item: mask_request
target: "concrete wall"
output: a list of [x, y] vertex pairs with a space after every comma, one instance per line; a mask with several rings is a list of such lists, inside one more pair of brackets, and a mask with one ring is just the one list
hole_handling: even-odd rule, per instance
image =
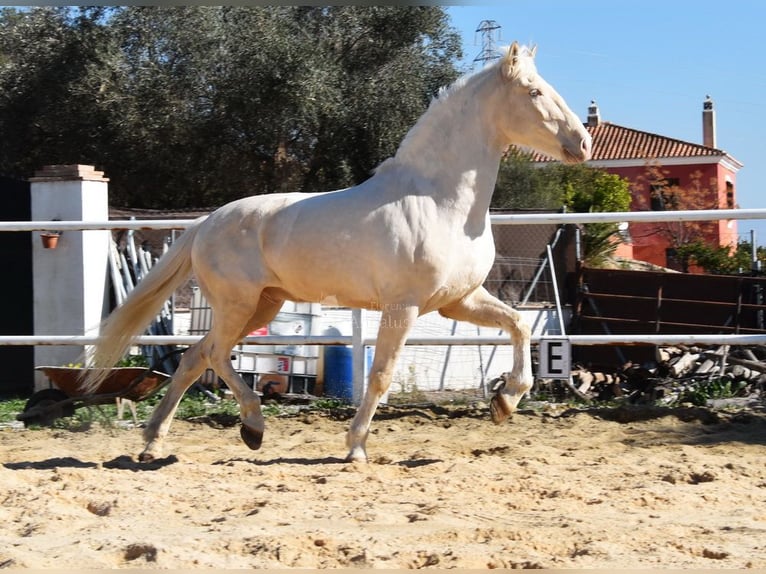
[[[39, 232], [32, 232], [33, 254], [33, 276], [34, 334], [39, 335], [83, 335], [96, 333], [107, 304], [106, 283], [110, 234], [109, 230], [77, 231], [68, 230], [63, 232], [55, 249], [44, 249]], [[56, 230], [55, 221], [108, 221], [108, 179], [90, 166], [66, 165], [62, 166], [46, 166], [31, 178], [31, 218], [36, 221], [51, 221], [51, 229]], [[81, 361], [82, 346], [37, 346], [35, 350], [35, 366], [57, 366]], [[48, 382], [42, 373], [36, 373], [35, 390], [47, 387]]]
[[[450, 390], [478, 388], [482, 381], [482, 371], [487, 381], [511, 369], [513, 364], [513, 348], [509, 345], [495, 347], [474, 345], [444, 346], [413, 346], [405, 346], [396, 365], [392, 379], [391, 392], [395, 393], [412, 391], [414, 387], [423, 391], [438, 390], [442, 387]], [[497, 336], [500, 331], [496, 328], [478, 327], [470, 323], [453, 321], [433, 312], [419, 317], [409, 336]], [[530, 308], [517, 309], [530, 326], [534, 336], [553, 335], [560, 334], [555, 308], [546, 307]], [[331, 328], [346, 336], [352, 335], [353, 324], [351, 310], [346, 308], [324, 308], [319, 323], [324, 331]], [[363, 316], [363, 327], [365, 335], [375, 335], [380, 325], [380, 312], [366, 311]], [[565, 325], [569, 320], [570, 310], [565, 308]]]

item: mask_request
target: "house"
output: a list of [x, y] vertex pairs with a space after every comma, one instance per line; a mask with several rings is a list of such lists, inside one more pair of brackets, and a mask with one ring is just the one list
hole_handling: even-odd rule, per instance
[[[631, 211], [678, 209], [736, 208], [736, 174], [743, 164], [716, 145], [715, 111], [712, 100], [708, 96], [703, 103], [702, 120], [702, 143], [693, 143], [618, 125], [601, 120], [599, 109], [594, 101], [589, 105], [586, 127], [593, 139], [591, 165], [629, 180], [632, 196]], [[737, 237], [737, 220], [722, 220], [699, 224], [630, 223], [629, 228], [630, 241], [620, 245], [616, 255], [680, 270], [671, 234], [676, 236], [699, 232], [710, 245], [736, 247]], [[544, 163], [552, 160], [546, 156], [536, 155], [532, 158], [535, 163]]]

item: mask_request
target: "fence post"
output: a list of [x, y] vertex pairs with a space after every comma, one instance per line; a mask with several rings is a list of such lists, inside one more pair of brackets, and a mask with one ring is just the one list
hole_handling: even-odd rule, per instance
[[[55, 247], [44, 247], [43, 239], [44, 232], [32, 232], [34, 335], [94, 335], [107, 307], [107, 290], [108, 255], [110, 232], [106, 230], [68, 231], [62, 232]], [[55, 220], [78, 221], [108, 221], [108, 179], [90, 165], [55, 165], [42, 167], [30, 180], [31, 212], [32, 220], [51, 221], [51, 232], [56, 231]], [[81, 360], [82, 346], [35, 346], [34, 366], [57, 366]], [[35, 390], [47, 387], [47, 381], [42, 373], [35, 373]]]
[[352, 399], [354, 405], [359, 405], [367, 386], [365, 365], [364, 330], [363, 324], [365, 316], [363, 309], [353, 308], [351, 312], [352, 316], [352, 368], [353, 386]]

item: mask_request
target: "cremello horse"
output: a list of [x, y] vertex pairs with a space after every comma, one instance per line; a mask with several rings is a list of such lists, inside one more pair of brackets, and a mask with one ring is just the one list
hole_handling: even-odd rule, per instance
[[[162, 444], [181, 396], [208, 366], [224, 380], [241, 407], [242, 438], [252, 450], [261, 446], [265, 426], [259, 399], [235, 371], [230, 360], [230, 351], [244, 335], [272, 321], [286, 300], [318, 302], [330, 300], [344, 306], [383, 311], [368, 386], [347, 435], [348, 461], [366, 461], [366, 438], [379, 400], [389, 387], [396, 360], [417, 317], [434, 310], [449, 318], [508, 331], [514, 349], [512, 371], [504, 375], [505, 383], [491, 399], [491, 415], [497, 424], [508, 418], [532, 383], [530, 359], [530, 330], [517, 312], [488, 293], [482, 285], [493, 263], [495, 252], [488, 211], [502, 154], [510, 144], [532, 148], [565, 162], [582, 162], [590, 157], [591, 137], [557, 92], [537, 73], [532, 50], [514, 43], [498, 62], [460, 80], [440, 94], [406, 136], [395, 155], [381, 164], [370, 179], [355, 187], [329, 193], [260, 195], [231, 202], [190, 226], [128, 297], [103, 323], [90, 363], [94, 367], [110, 367], [124, 355], [135, 336], [143, 331], [172, 292], [193, 273], [214, 312], [211, 330], [185, 352], [165, 395], [143, 433], [147, 444], [139, 459], [148, 461], [162, 455]], [[97, 377], [85, 381], [85, 389], [93, 389], [99, 382]]]

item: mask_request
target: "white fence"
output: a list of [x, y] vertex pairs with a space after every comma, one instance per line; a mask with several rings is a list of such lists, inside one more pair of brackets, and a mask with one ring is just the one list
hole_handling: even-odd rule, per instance
[[[495, 214], [491, 214], [491, 224], [496, 225], [511, 225], [646, 222], [729, 220], [766, 220], [766, 209], [721, 209], [717, 210], [695, 210], [592, 213]], [[568, 340], [574, 345], [632, 344], [669, 345], [682, 343], [697, 344], [724, 344], [741, 345], [766, 344], [766, 335], [568, 335]], [[193, 219], [157, 219], [153, 220], [117, 220], [97, 222], [65, 221], [55, 221], [55, 227], [59, 230], [99, 230], [184, 229], [193, 223]], [[353, 336], [268, 336], [248, 337], [241, 340], [247, 344], [282, 345], [374, 345], [375, 337], [356, 332]], [[406, 345], [509, 345], [508, 336], [477, 336], [409, 337]], [[24, 336], [6, 335], [0, 337], [0, 345], [87, 345], [96, 343], [96, 336]], [[147, 336], [139, 336], [135, 342], [144, 345], [191, 345], [198, 341], [202, 336]], [[0, 220], [0, 231], [44, 231], [51, 228], [51, 221], [8, 222]], [[533, 337], [533, 343], [539, 343], [539, 337]]]
[[[766, 220], [766, 209], [720, 209], [713, 210], [643, 211], [639, 212], [587, 213], [549, 213], [527, 214], [491, 214], [492, 225], [572, 224], [581, 223], [597, 223], [691, 221], [734, 220]], [[192, 219], [157, 219], [153, 220], [116, 220], [99, 222], [63, 221], [55, 221], [55, 228], [61, 230], [93, 230], [154, 229], [184, 229], [193, 223]], [[45, 231], [51, 228], [51, 221], [40, 221], [18, 222], [0, 221], [0, 231]]]
[[[710, 210], [647, 212], [540, 214], [513, 214], [491, 215], [492, 225], [556, 224], [624, 222], [673, 221], [738, 220], [766, 219], [766, 209], [741, 209], [737, 210]], [[606, 344], [637, 345], [664, 345], [687, 344], [712, 345], [766, 345], [766, 335], [570, 335], [566, 337], [572, 345], [602, 345]], [[304, 336], [268, 336], [246, 337], [241, 341], [250, 345], [353, 345], [353, 369], [355, 382], [364, 380], [364, 347], [376, 344], [374, 335], [363, 332], [364, 319], [362, 310], [354, 310], [354, 333], [350, 336], [330, 336], [326, 335]], [[194, 220], [123, 220], [98, 222], [58, 221], [54, 225], [60, 230], [181, 229], [188, 227]], [[511, 344], [507, 336], [474, 335], [470, 336], [413, 336], [408, 338], [406, 345], [485, 345], [494, 346]], [[93, 336], [27, 336], [5, 335], [0, 337], [0, 345], [36, 346], [41, 345], [92, 345], [98, 340]], [[143, 345], [192, 345], [202, 336], [156, 336], [146, 335], [137, 337], [136, 343]], [[51, 228], [51, 221], [9, 222], [2, 221], [0, 231], [43, 231]], [[542, 337], [535, 336], [532, 343], [537, 344]], [[355, 398], [360, 395], [355, 388]]]

